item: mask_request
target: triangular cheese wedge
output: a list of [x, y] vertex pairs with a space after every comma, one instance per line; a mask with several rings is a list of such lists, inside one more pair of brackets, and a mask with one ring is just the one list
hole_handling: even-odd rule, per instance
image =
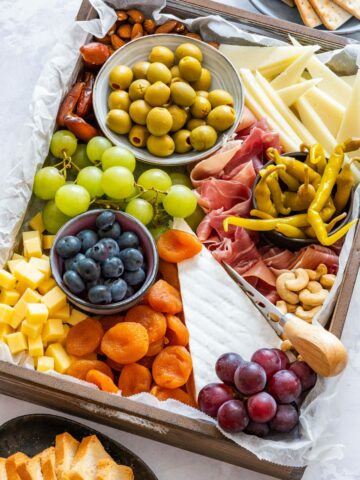
[[[349, 103], [344, 116], [342, 124], [341, 124], [337, 138], [338, 142], [341, 142], [345, 140], [350, 137], [360, 137], [360, 71], [359, 69], [356, 79], [349, 101]], [[355, 152], [351, 152], [347, 155], [351, 158], [360, 156], [360, 150]]]
[[[230, 277], [224, 269], [204, 246], [200, 253], [194, 257], [178, 264], [179, 277], [185, 317], [190, 334], [190, 348], [193, 364], [196, 395], [205, 384], [219, 381], [215, 372], [215, 363], [219, 356], [227, 352], [236, 352], [248, 361], [256, 349], [267, 347], [279, 347], [281, 341], [274, 331], [241, 289]], [[174, 228], [192, 232], [185, 221], [181, 219], [175, 219]]]
[[277, 90], [287, 87], [295, 83], [297, 83], [304, 71], [313, 55], [320, 47], [315, 45], [308, 49], [300, 56], [284, 71], [277, 77], [271, 82], [272, 87]]
[[350, 75], [346, 76], [342, 76], [341, 79], [347, 83], [350, 87], [352, 87], [354, 86], [357, 75]]
[[310, 89], [318, 84], [322, 79], [312, 79], [303, 82], [297, 83], [288, 87], [278, 90], [277, 92], [287, 106], [289, 107], [292, 105], [303, 95]]

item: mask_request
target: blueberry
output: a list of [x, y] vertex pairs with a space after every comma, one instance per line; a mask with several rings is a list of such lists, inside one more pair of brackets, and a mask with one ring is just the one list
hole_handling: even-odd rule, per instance
[[79, 253], [75, 255], [75, 256], [65, 260], [65, 268], [67, 271], [70, 270], [77, 271], [76, 266], [78, 261], [82, 259], [86, 258], [84, 254], [80, 253]]
[[96, 225], [97, 229], [106, 230], [106, 229], [110, 229], [115, 221], [115, 215], [112, 211], [108, 210], [106, 210], [97, 216], [96, 221]]
[[101, 270], [99, 265], [91, 258], [88, 258], [84, 257], [86, 258], [80, 260], [77, 264], [77, 271], [80, 276], [86, 281], [92, 281], [97, 280], [100, 276]]
[[68, 270], [63, 276], [63, 280], [65, 284], [73, 294], [79, 294], [85, 291], [85, 285], [82, 279], [78, 274], [78, 273], [72, 270]]
[[97, 285], [93, 287], [88, 291], [88, 297], [90, 302], [96, 304], [100, 304], [104, 303], [106, 304], [111, 303], [112, 299], [110, 288], [109, 286], [101, 285]]
[[123, 300], [127, 292], [127, 283], [121, 278], [114, 281], [111, 286], [111, 293], [113, 301], [117, 302]]
[[98, 230], [98, 234], [100, 238], [109, 238], [118, 239], [120, 236], [121, 232], [121, 228], [119, 223], [118, 222], [114, 222], [114, 223], [110, 229], [100, 229]]
[[132, 286], [128, 285], [127, 288], [126, 293], [124, 299], [126, 299], [133, 296], [135, 292], [134, 288]]
[[121, 249], [132, 248], [136, 248], [139, 246], [140, 242], [138, 237], [134, 232], [128, 231], [124, 231], [126, 232], [123, 232], [118, 240], [118, 244], [120, 248]]
[[86, 251], [97, 243], [98, 239], [97, 233], [92, 230], [86, 229], [88, 230], [83, 230], [78, 233], [77, 236], [81, 242], [82, 246], [82, 252], [86, 252]]
[[94, 260], [97, 261], [103, 261], [108, 257], [108, 253], [106, 248], [104, 244], [99, 241], [91, 248], [90, 253], [86, 252], [86, 256], [88, 256]]
[[140, 284], [145, 280], [145, 276], [146, 276], [144, 271], [141, 267], [137, 270], [133, 271], [125, 271], [122, 277], [130, 286], [136, 286]]
[[122, 274], [124, 271], [124, 267], [123, 263], [120, 258], [116, 257], [112, 257], [105, 260], [102, 265], [102, 273], [105, 278], [119, 278]]
[[125, 269], [129, 271], [135, 271], [139, 269], [143, 264], [144, 263], [144, 259], [142, 253], [137, 250], [133, 248], [126, 248], [120, 252], [120, 257], [123, 262]]
[[56, 253], [63, 258], [69, 258], [77, 254], [81, 249], [81, 242], [77, 237], [73, 236], [65, 236], [58, 241], [56, 247]]
[[110, 258], [115, 256], [119, 256], [120, 251], [119, 247], [117, 243], [114, 239], [110, 238], [103, 238], [97, 243], [105, 245], [106, 250], [107, 254], [106, 258]]
[[88, 248], [85, 253], [85, 256], [88, 258], [90, 258], [90, 255], [92, 251], [92, 248]]

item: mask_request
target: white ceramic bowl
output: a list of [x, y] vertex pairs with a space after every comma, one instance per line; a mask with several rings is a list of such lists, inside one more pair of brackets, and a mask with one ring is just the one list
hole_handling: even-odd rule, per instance
[[[130, 42], [115, 52], [102, 67], [96, 78], [93, 94], [93, 102], [95, 114], [100, 127], [105, 136], [115, 145], [120, 145], [127, 148], [133, 152], [136, 158], [147, 163], [166, 166], [173, 165], [182, 165], [198, 161], [208, 156], [220, 148], [225, 138], [233, 134], [240, 120], [244, 102], [243, 88], [238, 73], [230, 60], [216, 49], [205, 43], [195, 39], [172, 34], [158, 34], [139, 38]], [[148, 152], [146, 148], [135, 148], [129, 141], [127, 135], [121, 135], [110, 130], [106, 124], [106, 118], [108, 111], [107, 101], [111, 90], [108, 81], [110, 71], [119, 64], [124, 64], [131, 67], [136, 63], [147, 59], [152, 48], [159, 45], [165, 46], [174, 51], [181, 43], [194, 43], [201, 48], [203, 55], [202, 65], [212, 73], [212, 83], [210, 89], [223, 89], [229, 92], [234, 98], [234, 108], [236, 112], [236, 118], [232, 127], [219, 135], [216, 144], [210, 149], [201, 152], [194, 150], [184, 154], [175, 153], [168, 157], [157, 157]]]

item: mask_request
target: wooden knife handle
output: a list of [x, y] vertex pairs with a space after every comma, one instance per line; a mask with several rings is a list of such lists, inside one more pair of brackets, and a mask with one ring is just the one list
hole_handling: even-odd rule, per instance
[[283, 327], [285, 336], [288, 338], [296, 350], [310, 367], [321, 376], [328, 377], [337, 375], [342, 372], [346, 366], [348, 358], [347, 352], [343, 344], [337, 337], [320, 326], [310, 324], [292, 315], [286, 315], [287, 320]]

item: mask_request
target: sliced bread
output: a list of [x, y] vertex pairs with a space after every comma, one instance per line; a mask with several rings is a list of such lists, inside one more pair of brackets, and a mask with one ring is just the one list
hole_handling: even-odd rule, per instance
[[41, 453], [31, 458], [20, 463], [17, 468], [17, 472], [21, 480], [43, 480], [41, 469]]
[[80, 444], [76, 439], [72, 437], [69, 433], [66, 432], [62, 434], [57, 435], [55, 445], [55, 453], [56, 475], [58, 480], [66, 480], [62, 473], [70, 471], [71, 466], [74, 458]]
[[7, 480], [7, 476], [5, 464], [6, 464], [6, 459], [0, 457], [0, 480]]
[[55, 463], [56, 462], [55, 457], [55, 449], [54, 447], [50, 447], [42, 452], [41, 455], [41, 467], [43, 478], [45, 480], [57, 480], [56, 474]]
[[29, 458], [28, 456], [20, 452], [18, 452], [10, 456], [6, 461], [5, 466], [8, 480], [21, 480], [19, 474], [18, 476], [17, 470], [18, 466], [28, 460]]
[[97, 465], [97, 469], [96, 480], [134, 480], [134, 476], [133, 471], [130, 467], [123, 465], [119, 465], [115, 463], [112, 459], [106, 458], [99, 461]]
[[67, 474], [69, 480], [96, 480], [97, 465], [99, 461], [106, 458], [111, 459], [110, 455], [108, 455], [101, 443], [95, 435], [93, 435], [83, 439], [79, 447], [75, 456], [70, 470]]

